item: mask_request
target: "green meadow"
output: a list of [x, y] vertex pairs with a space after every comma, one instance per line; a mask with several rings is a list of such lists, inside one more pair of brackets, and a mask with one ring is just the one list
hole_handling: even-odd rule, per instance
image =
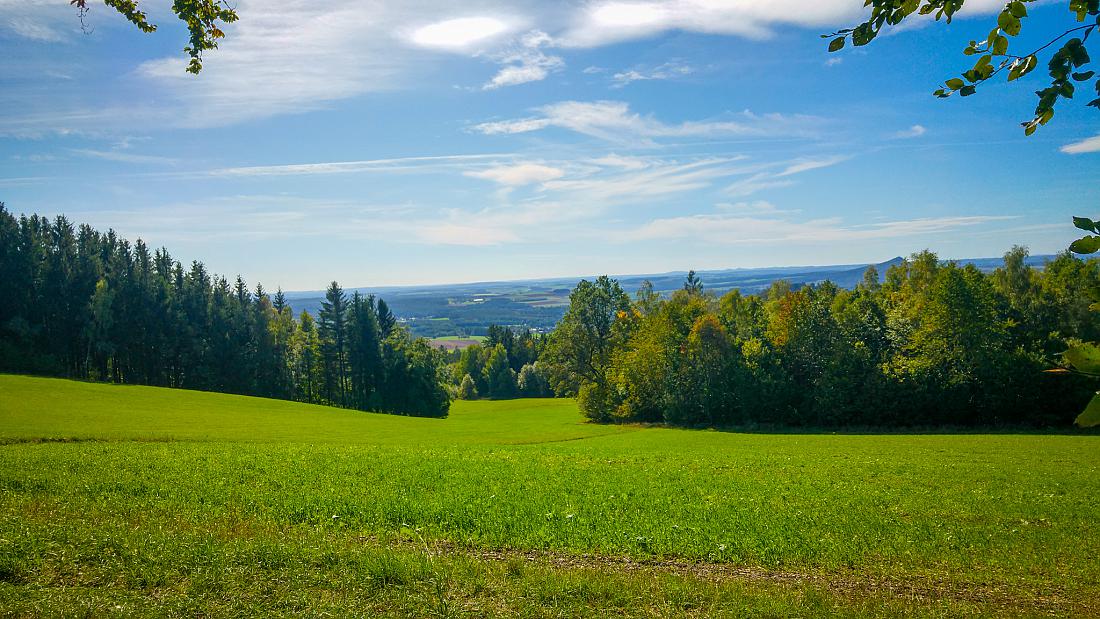
[[406, 418], [231, 395], [2, 375], [0, 379], [0, 614], [7, 616], [513, 616], [1100, 616], [1100, 436], [1093, 434], [786, 434], [734, 433], [586, 424], [571, 400], [458, 401], [447, 419]]

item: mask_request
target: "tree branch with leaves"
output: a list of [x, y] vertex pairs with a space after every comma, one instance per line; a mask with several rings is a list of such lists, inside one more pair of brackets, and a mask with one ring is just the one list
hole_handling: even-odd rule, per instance
[[[1038, 0], [1013, 0], [1006, 3], [998, 15], [996, 24], [984, 41], [971, 41], [963, 51], [964, 56], [979, 56], [973, 67], [946, 81], [933, 94], [941, 99], [957, 95], [965, 97], [975, 94], [979, 86], [998, 75], [1007, 72], [1006, 81], [1015, 81], [1033, 71], [1039, 64], [1039, 55], [1060, 42], [1061, 46], [1052, 54], [1047, 64], [1051, 85], [1036, 92], [1038, 102], [1031, 119], [1021, 123], [1026, 135], [1030, 135], [1053, 118], [1058, 99], [1073, 99], [1078, 84], [1092, 81], [1096, 94], [1100, 95], [1100, 80], [1094, 71], [1086, 68], [1091, 62], [1086, 45], [1090, 37], [1100, 25], [1100, 0], [1069, 0], [1068, 7], [1077, 24], [1054, 36], [1038, 48], [1021, 53], [1010, 51], [1011, 39], [1020, 35], [1028, 15], [1027, 4]], [[886, 27], [898, 25], [914, 15], [927, 16], [950, 23], [966, 0], [865, 0], [865, 6], [871, 7], [871, 17], [853, 28], [845, 28], [821, 37], [831, 39], [828, 48], [831, 53], [843, 49], [848, 41], [855, 46], [867, 45]], [[1085, 104], [1100, 110], [1100, 96]]]
[[[172, 10], [186, 25], [189, 32], [189, 42], [182, 50], [191, 57], [186, 71], [196, 75], [201, 71], [203, 52], [218, 48], [218, 40], [226, 36], [220, 26], [238, 21], [237, 11], [224, 0], [174, 0]], [[137, 0], [103, 0], [105, 5], [114, 9], [144, 33], [151, 33], [157, 31], [157, 26], [149, 22], [146, 13], [140, 9]], [[87, 0], [71, 0], [70, 4], [78, 8], [82, 24], [90, 9], [87, 4]]]

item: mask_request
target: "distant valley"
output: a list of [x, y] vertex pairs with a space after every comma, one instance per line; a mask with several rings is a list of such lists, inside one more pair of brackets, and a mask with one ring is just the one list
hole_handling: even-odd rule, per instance
[[[565, 312], [570, 292], [580, 280], [590, 276], [545, 279], [486, 282], [407, 287], [347, 288], [348, 293], [374, 294], [385, 299], [393, 312], [415, 335], [431, 338], [477, 336], [484, 335], [490, 324], [506, 325], [545, 332], [551, 330]], [[762, 292], [778, 280], [787, 280], [795, 287], [831, 282], [849, 289], [857, 284], [870, 264], [774, 267], [697, 271], [706, 290], [720, 294], [736, 288], [747, 294]], [[615, 276], [626, 291], [633, 294], [646, 279], [662, 294], [669, 294], [683, 285], [687, 271], [673, 271], [668, 273], [623, 275]], [[316, 316], [324, 296], [323, 291], [286, 292], [286, 299], [296, 313], [305, 310]], [[984, 271], [991, 271], [1002, 265], [1002, 258], [969, 258], [956, 260], [960, 264], [972, 264]], [[901, 256], [874, 265], [882, 278], [889, 267], [902, 261]], [[1039, 267], [1054, 257], [1049, 255], [1028, 257], [1028, 264]]]

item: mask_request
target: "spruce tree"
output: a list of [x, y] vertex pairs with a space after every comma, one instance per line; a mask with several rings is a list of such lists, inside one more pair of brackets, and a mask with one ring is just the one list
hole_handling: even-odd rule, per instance
[[348, 402], [347, 339], [348, 304], [346, 295], [337, 282], [333, 281], [328, 288], [319, 314], [318, 329], [321, 342], [324, 367], [324, 391], [328, 401], [346, 407]]

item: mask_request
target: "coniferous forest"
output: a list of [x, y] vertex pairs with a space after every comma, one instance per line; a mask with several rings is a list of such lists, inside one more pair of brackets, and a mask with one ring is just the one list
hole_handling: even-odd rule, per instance
[[418, 416], [445, 417], [451, 400], [441, 378], [444, 366], [441, 354], [400, 327], [384, 302], [371, 296], [347, 295], [332, 281], [319, 316], [293, 315], [280, 290], [270, 295], [259, 283], [251, 290], [239, 276], [234, 282], [210, 273], [198, 260], [186, 268], [164, 249], [152, 251], [140, 240], [132, 244], [113, 232], [101, 233], [86, 225], [76, 227], [64, 217], [14, 216], [0, 204], [0, 370], [126, 383], [235, 393]]
[[1100, 339], [1100, 327], [1086, 291], [1100, 286], [1098, 262], [1062, 254], [1039, 270], [1025, 264], [1026, 250], [1014, 248], [993, 274], [942, 261], [925, 251], [880, 274], [870, 267], [862, 283], [849, 291], [829, 283], [795, 288], [779, 280], [764, 294], [744, 296], [735, 290], [718, 298], [692, 272], [680, 291], [663, 297], [644, 285], [632, 298], [610, 277], [578, 284], [564, 318], [548, 337], [494, 325], [484, 343], [449, 355], [410, 335], [380, 298], [347, 294], [333, 281], [317, 316], [293, 314], [282, 294], [209, 273], [200, 261], [186, 268], [167, 253], [58, 218], [16, 217], [0, 206], [0, 370], [95, 380], [235, 393], [418, 416], [446, 417], [451, 399], [577, 396], [582, 411], [593, 421], [662, 423], [686, 426], [923, 426], [1068, 425], [1096, 389], [1093, 378], [1052, 372], [1069, 342]]

